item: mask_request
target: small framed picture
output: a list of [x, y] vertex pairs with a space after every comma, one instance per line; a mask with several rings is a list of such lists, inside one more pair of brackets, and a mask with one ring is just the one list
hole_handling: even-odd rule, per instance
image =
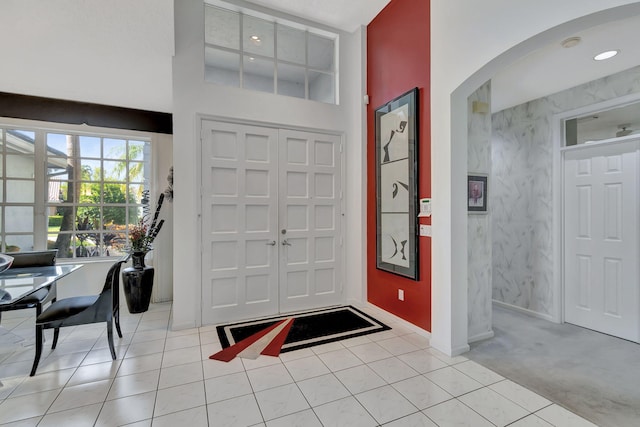
[[487, 213], [487, 176], [477, 175], [468, 175], [468, 212], [475, 213]]

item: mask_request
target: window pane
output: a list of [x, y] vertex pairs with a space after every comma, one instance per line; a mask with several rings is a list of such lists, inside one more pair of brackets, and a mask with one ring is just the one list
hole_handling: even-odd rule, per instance
[[334, 88], [335, 88], [335, 84], [333, 75], [319, 72], [309, 71], [309, 99], [311, 100], [329, 103], [336, 103]]
[[147, 178], [148, 171], [146, 167], [146, 163], [138, 162], [129, 162], [129, 182], [145, 182]]
[[278, 64], [278, 94], [296, 97], [304, 99], [306, 97], [305, 84], [305, 68], [284, 64]]
[[24, 130], [9, 130], [8, 132], [11, 134], [15, 135], [23, 139], [33, 142], [35, 138], [35, 133], [34, 131]]
[[100, 190], [101, 187], [100, 182], [83, 182], [79, 183], [80, 188], [79, 200], [73, 200], [73, 202], [90, 203], [101, 203]]
[[128, 156], [128, 160], [137, 160], [142, 161], [145, 156], [145, 151], [147, 151], [149, 155], [150, 153], [151, 146], [149, 142], [139, 141], [129, 141]]
[[3, 177], [4, 175], [4, 168], [3, 163], [4, 165], [3, 159], [4, 161], [4, 156], [2, 153], [2, 146], [0, 146], [0, 177]]
[[30, 251], [34, 250], [34, 238], [32, 234], [16, 235], [6, 234], [6, 251], [11, 252]]
[[126, 179], [127, 167], [127, 161], [107, 161], [103, 161], [104, 173], [104, 181], [123, 181]]
[[[75, 153], [67, 153], [70, 155], [76, 156], [100, 158], [102, 155], [102, 151], [100, 148], [100, 138], [92, 136], [79, 136], [79, 145], [80, 149]], [[75, 139], [75, 136], [71, 136], [69, 137]]]
[[319, 70], [326, 71], [334, 71], [335, 45], [334, 40], [313, 34], [309, 33], [309, 56], [308, 63], [309, 67]]
[[27, 180], [6, 180], [6, 202], [13, 203], [35, 203], [35, 181]]
[[5, 206], [5, 227], [7, 233], [28, 232], [33, 232], [34, 220], [34, 208], [31, 206]]
[[139, 204], [142, 203], [142, 198], [144, 189], [144, 185], [142, 184], [133, 184], [129, 186], [128, 195], [128, 200], [133, 203]]
[[136, 207], [130, 206], [128, 212], [128, 225], [131, 226], [139, 223], [140, 219], [144, 217], [145, 213], [143, 207], [141, 206]]
[[[58, 202], [63, 203], [69, 203], [73, 202], [73, 195], [74, 183], [70, 182], [66, 180], [60, 180], [60, 192]], [[56, 185], [58, 184], [53, 184]]]
[[14, 155], [10, 154], [6, 156], [6, 177], [23, 178], [34, 178], [34, 155], [28, 154]]
[[118, 139], [104, 139], [103, 144], [104, 153], [103, 158], [114, 159], [126, 159], [127, 152], [126, 141]]
[[205, 81], [212, 83], [236, 87], [240, 87], [240, 55], [236, 53], [231, 53], [208, 47], [205, 50]]
[[87, 180], [98, 181], [102, 179], [102, 171], [101, 164], [100, 160], [89, 160], [84, 158], [79, 162], [81, 163], [82, 179]]
[[105, 227], [113, 225], [127, 225], [127, 208], [123, 206], [122, 207], [114, 206], [105, 206], [103, 209], [103, 218]]
[[272, 93], [274, 92], [274, 62], [270, 60], [259, 59], [254, 57], [244, 56], [244, 63], [243, 87], [247, 89]]
[[66, 182], [59, 179], [48, 180], [47, 189], [47, 202], [52, 203], [58, 203], [62, 202], [65, 198], [65, 194], [62, 188], [63, 184], [65, 184], [65, 191], [68, 186]]
[[304, 31], [282, 25], [277, 25], [277, 46], [278, 60], [282, 60], [304, 65], [306, 61], [306, 52], [305, 48], [306, 44], [306, 35]]
[[243, 15], [243, 48], [245, 53], [249, 53], [256, 54], [268, 57], [274, 57], [274, 23], [247, 15]]
[[66, 158], [56, 157], [47, 157], [47, 169], [48, 169], [47, 173], [49, 177], [62, 175], [66, 175], [67, 171], [67, 167], [68, 167]]
[[63, 134], [59, 134], [47, 133], [47, 147], [48, 155], [59, 156], [65, 156], [67, 152], [67, 136]]
[[205, 6], [205, 42], [211, 44], [233, 49], [239, 49], [240, 31], [240, 22], [239, 13], [210, 6]]

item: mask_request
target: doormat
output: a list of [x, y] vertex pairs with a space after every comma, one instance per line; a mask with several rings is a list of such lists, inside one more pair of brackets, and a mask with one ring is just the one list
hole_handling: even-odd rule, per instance
[[210, 359], [229, 361], [236, 357], [255, 359], [261, 354], [277, 357], [280, 353], [287, 352], [391, 329], [386, 325], [370, 316], [351, 306], [343, 306], [277, 317], [223, 325], [216, 328], [223, 350], [210, 356]]

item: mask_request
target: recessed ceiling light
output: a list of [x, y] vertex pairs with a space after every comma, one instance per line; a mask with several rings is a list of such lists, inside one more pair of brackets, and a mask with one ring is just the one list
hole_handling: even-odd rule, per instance
[[259, 46], [261, 43], [261, 39], [259, 36], [255, 35], [252, 35], [249, 37], [251, 41], [254, 45]]
[[605, 60], [613, 57], [617, 55], [620, 51], [618, 50], [608, 50], [610, 51], [605, 51], [593, 57], [594, 60], [599, 61]]
[[579, 37], [571, 37], [566, 39], [561, 42], [561, 46], [564, 48], [571, 48], [577, 45], [581, 42], [581, 38]]

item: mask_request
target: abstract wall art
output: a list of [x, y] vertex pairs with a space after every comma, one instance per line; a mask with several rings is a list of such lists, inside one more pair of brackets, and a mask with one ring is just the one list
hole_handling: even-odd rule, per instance
[[375, 110], [376, 154], [377, 226], [376, 242], [377, 268], [413, 279], [418, 281], [417, 211], [417, 134], [417, 123], [418, 87], [388, 102]]

